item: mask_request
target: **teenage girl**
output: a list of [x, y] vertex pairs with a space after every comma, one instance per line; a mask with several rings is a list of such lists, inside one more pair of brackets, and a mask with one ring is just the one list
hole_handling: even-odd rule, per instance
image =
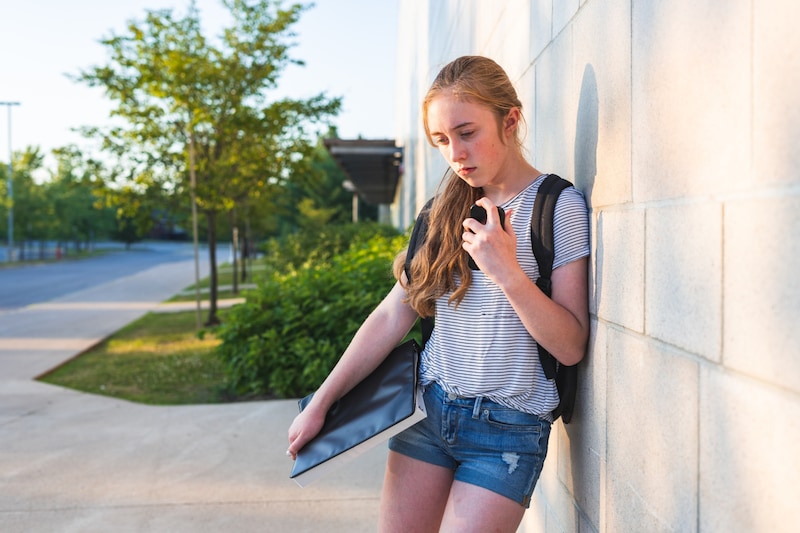
[[[521, 142], [522, 105], [505, 71], [489, 58], [469, 56], [456, 59], [441, 70], [423, 101], [423, 122], [429, 142], [439, 149], [450, 169], [428, 213], [427, 237], [411, 261], [410, 284], [403, 268], [405, 253], [400, 254], [393, 269], [398, 282], [360, 328], [337, 365], [290, 428], [288, 453], [293, 457], [321, 429], [328, 407], [371, 372], [406, 335], [420, 316], [435, 316], [435, 328], [421, 355], [420, 371], [428, 417], [391, 440], [380, 508], [380, 532], [431, 531], [516, 531], [527, 508], [546, 455], [553, 410], [559, 403], [555, 382], [546, 380], [538, 356], [538, 342], [563, 364], [572, 365], [583, 359], [589, 332], [587, 275], [589, 250], [588, 219], [584, 198], [572, 187], [559, 196], [554, 216], [555, 249], [551, 300], [535, 284], [539, 272], [530, 244], [530, 218], [535, 196], [544, 175], [525, 160]], [[476, 203], [488, 211], [485, 225], [469, 217], [470, 206]], [[501, 225], [497, 205], [506, 211], [505, 223]], [[467, 254], [472, 257], [480, 270], [470, 269]]]

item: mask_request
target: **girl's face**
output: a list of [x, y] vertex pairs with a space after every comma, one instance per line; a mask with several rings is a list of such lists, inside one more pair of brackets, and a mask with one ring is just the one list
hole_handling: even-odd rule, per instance
[[452, 93], [443, 93], [432, 100], [428, 106], [428, 127], [431, 138], [453, 171], [471, 186], [475, 188], [482, 187], [502, 186], [503, 182], [509, 177], [507, 170], [513, 162], [511, 156], [515, 154], [514, 134], [519, 112], [516, 108], [510, 112], [503, 121], [502, 130], [498, 127], [497, 117], [488, 106], [453, 96]]

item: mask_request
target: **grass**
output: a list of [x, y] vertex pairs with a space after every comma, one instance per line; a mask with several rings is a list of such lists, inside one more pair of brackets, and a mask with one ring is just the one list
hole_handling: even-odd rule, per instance
[[[219, 268], [217, 272], [218, 286], [227, 285], [232, 285], [233, 281], [233, 274], [232, 270], [228, 269]], [[200, 280], [199, 283], [200, 288], [206, 288], [206, 289], [210, 287], [210, 276]], [[186, 291], [193, 290], [195, 286], [194, 283], [185, 289]]]
[[[147, 404], [164, 405], [218, 403], [231, 400], [226, 391], [223, 363], [215, 354], [215, 348], [221, 342], [213, 336], [213, 329], [200, 335], [195, 331], [195, 312], [150, 313], [130, 324], [94, 348], [41, 378], [45, 382], [96, 394], [111, 396]], [[224, 316], [224, 309], [219, 313]]]
[[[241, 285], [253, 283], [252, 278], [252, 270], [249, 274], [249, 279], [247, 281], [239, 283], [239, 293], [234, 293], [231, 289], [219, 290], [219, 287], [228, 287], [233, 285], [233, 274], [232, 270], [229, 266], [223, 265], [218, 270], [218, 292], [217, 296], [218, 300], [230, 298], [242, 297], [244, 290]], [[183, 291], [169, 299], [168, 302], [194, 301], [196, 298], [194, 283]], [[210, 276], [199, 281], [198, 284], [201, 290], [201, 298], [207, 299], [208, 295], [207, 291], [210, 286]]]
[[[204, 404], [264, 398], [236, 397], [227, 387], [223, 361], [214, 352], [221, 341], [215, 337], [213, 328], [196, 332], [196, 311], [170, 313], [149, 313], [125, 327], [95, 347], [40, 378], [41, 381], [90, 393], [104, 395], [152, 405]], [[168, 301], [195, 301], [194, 284]], [[222, 266], [219, 271], [218, 285], [230, 285], [233, 281], [231, 269]], [[243, 295], [227, 290], [218, 292], [218, 300]], [[201, 289], [210, 286], [210, 277], [199, 281]], [[224, 320], [227, 309], [218, 309], [218, 318]], [[208, 299], [208, 294], [202, 294], [203, 299]]]

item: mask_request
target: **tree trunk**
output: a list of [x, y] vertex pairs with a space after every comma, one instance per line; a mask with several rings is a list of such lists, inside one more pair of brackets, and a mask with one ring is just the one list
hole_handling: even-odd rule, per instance
[[245, 220], [245, 232], [243, 240], [242, 255], [242, 259], [241, 280], [243, 283], [247, 281], [250, 252], [250, 223], [249, 214], [247, 214]]
[[234, 208], [230, 213], [232, 232], [232, 291], [234, 295], [238, 294], [238, 270], [239, 264], [238, 257], [239, 253], [238, 246], [238, 232], [236, 212]]
[[210, 272], [209, 308], [208, 317], [205, 324], [207, 327], [219, 324], [220, 322], [217, 316], [217, 304], [218, 284], [217, 265], [216, 248], [217, 244], [216, 233], [216, 211], [207, 211], [208, 231], [209, 260]]
[[239, 263], [239, 242], [238, 227], [234, 226], [232, 230], [232, 240], [233, 262], [232, 268], [233, 272], [232, 279], [232, 292], [237, 295], [239, 290], [238, 284], [239, 278], [238, 279]]

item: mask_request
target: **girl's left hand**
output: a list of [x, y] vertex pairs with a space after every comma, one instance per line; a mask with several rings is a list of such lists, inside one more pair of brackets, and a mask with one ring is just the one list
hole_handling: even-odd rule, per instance
[[486, 196], [475, 203], [487, 210], [487, 224], [482, 224], [474, 218], [468, 218], [463, 221], [464, 232], [462, 236], [462, 247], [473, 259], [480, 269], [496, 283], [514, 268], [519, 268], [516, 257], [516, 237], [511, 222], [512, 210], [506, 211], [504, 226], [501, 226], [500, 217], [496, 206]]

